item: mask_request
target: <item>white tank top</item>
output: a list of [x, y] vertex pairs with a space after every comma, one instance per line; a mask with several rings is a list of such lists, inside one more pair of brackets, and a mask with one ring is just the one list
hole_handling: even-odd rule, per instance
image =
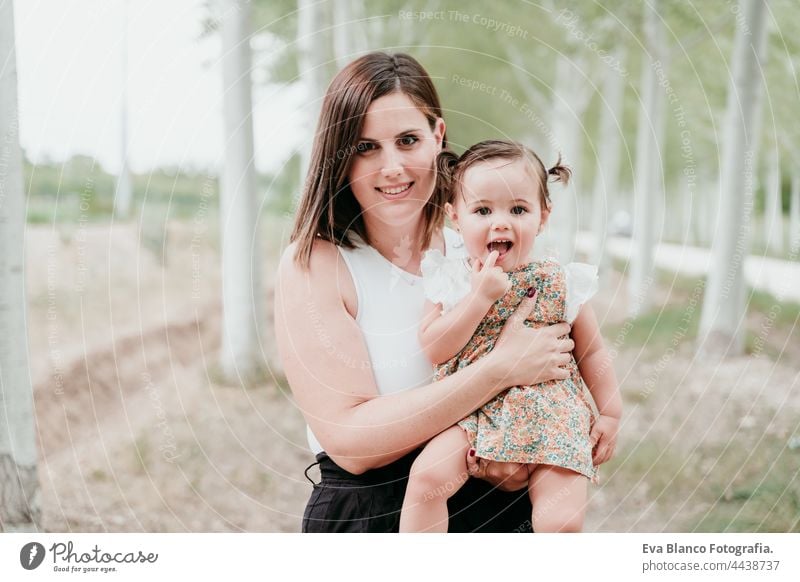
[[[407, 272], [387, 259], [371, 246], [361, 244], [354, 249], [338, 248], [351, 275], [357, 294], [357, 314], [355, 320], [360, 329], [369, 354], [370, 362], [379, 394], [388, 394], [428, 384], [432, 379], [433, 367], [421, 347], [418, 337], [418, 330], [423, 314], [425, 298], [421, 277]], [[445, 255], [464, 254], [463, 241], [459, 234], [448, 228], [444, 228]], [[316, 454], [324, 450], [307, 426], [308, 443], [312, 452]]]

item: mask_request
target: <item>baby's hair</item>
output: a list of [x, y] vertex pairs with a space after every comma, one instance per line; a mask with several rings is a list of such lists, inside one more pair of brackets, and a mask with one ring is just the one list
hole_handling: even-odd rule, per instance
[[493, 140], [486, 140], [475, 144], [466, 150], [460, 157], [447, 150], [441, 152], [437, 159], [437, 167], [440, 184], [449, 192], [448, 201], [453, 203], [459, 190], [459, 186], [467, 170], [475, 165], [496, 159], [527, 162], [538, 182], [539, 190], [545, 208], [551, 208], [551, 202], [548, 184], [550, 176], [554, 176], [553, 181], [567, 184], [571, 176], [571, 171], [569, 167], [561, 164], [561, 158], [560, 154], [555, 165], [547, 169], [537, 154], [527, 146], [515, 141]]

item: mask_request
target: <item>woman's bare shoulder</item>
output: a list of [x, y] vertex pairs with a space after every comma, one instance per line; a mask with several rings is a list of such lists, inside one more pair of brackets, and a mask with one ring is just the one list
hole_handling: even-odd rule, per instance
[[303, 266], [296, 258], [298, 246], [296, 242], [290, 243], [284, 250], [281, 256], [278, 272], [281, 277], [304, 276], [310, 276], [315, 279], [335, 268], [338, 261], [338, 249], [330, 242], [322, 239], [318, 239], [313, 242], [308, 266]]
[[278, 276], [280, 284], [284, 291], [288, 289], [302, 294], [304, 289], [316, 297], [326, 296], [340, 300], [352, 317], [356, 313], [357, 307], [356, 291], [352, 279], [336, 246], [330, 242], [322, 239], [316, 239], [312, 247], [308, 267], [302, 265], [296, 260], [297, 244], [293, 243], [287, 246], [282, 255], [278, 270]]

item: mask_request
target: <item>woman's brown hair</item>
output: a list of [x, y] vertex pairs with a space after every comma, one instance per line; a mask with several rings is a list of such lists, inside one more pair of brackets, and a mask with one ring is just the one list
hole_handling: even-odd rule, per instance
[[554, 181], [567, 184], [571, 176], [571, 171], [569, 167], [562, 165], [560, 155], [555, 165], [548, 169], [534, 151], [519, 142], [499, 140], [486, 140], [475, 144], [466, 150], [460, 157], [448, 152], [443, 152], [438, 156], [437, 163], [440, 179], [448, 193], [448, 202], [453, 203], [458, 193], [460, 184], [466, 171], [471, 167], [477, 164], [497, 159], [507, 160], [511, 162], [520, 160], [526, 162], [536, 180], [542, 203], [544, 208], [550, 209], [551, 202], [548, 184], [550, 176], [554, 176]]
[[[347, 248], [352, 248], [356, 245], [351, 233], [356, 233], [366, 244], [370, 243], [365, 227], [361, 209], [350, 188], [348, 175], [367, 110], [372, 102], [386, 95], [398, 92], [407, 95], [419, 108], [428, 120], [432, 130], [442, 114], [439, 98], [430, 76], [414, 58], [402, 53], [392, 54], [372, 52], [350, 63], [334, 77], [324, 97], [313, 147], [308, 175], [298, 207], [290, 240], [297, 243], [295, 259], [303, 268], [308, 266], [314, 241], [317, 237]], [[447, 194], [437, 179], [434, 192], [423, 211], [424, 223], [422, 249], [430, 244], [433, 233], [444, 225], [444, 204]], [[446, 147], [446, 136], [442, 145]]]

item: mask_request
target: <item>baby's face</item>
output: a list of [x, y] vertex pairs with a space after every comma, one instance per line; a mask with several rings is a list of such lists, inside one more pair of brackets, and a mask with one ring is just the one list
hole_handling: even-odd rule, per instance
[[484, 262], [492, 251], [499, 251], [499, 256], [495, 263], [506, 271], [510, 271], [529, 262], [535, 239], [546, 222], [550, 211], [543, 209], [537, 183], [524, 161], [492, 160], [471, 167], [464, 174], [454, 206], [448, 206], [451, 219], [457, 224], [462, 235], [468, 252], [473, 261], [477, 259]]

